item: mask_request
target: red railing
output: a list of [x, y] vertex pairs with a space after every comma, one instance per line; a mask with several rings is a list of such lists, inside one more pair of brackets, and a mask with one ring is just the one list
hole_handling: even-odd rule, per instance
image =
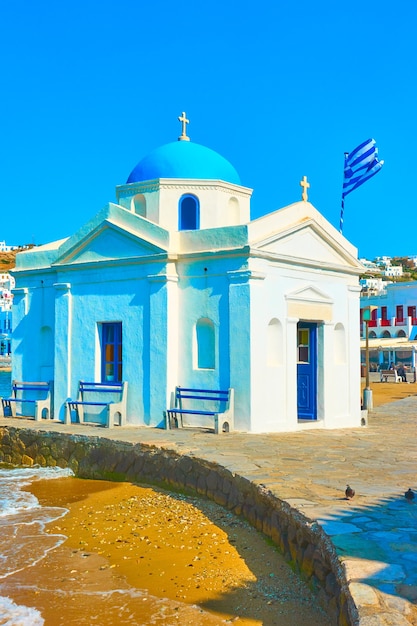
[[381, 319], [380, 321], [380, 325], [383, 326], [391, 326], [391, 320], [389, 320]]

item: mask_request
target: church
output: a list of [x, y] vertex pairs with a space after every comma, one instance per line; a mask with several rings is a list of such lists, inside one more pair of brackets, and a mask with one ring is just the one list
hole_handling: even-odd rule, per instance
[[306, 428], [341, 428], [361, 426], [360, 383], [359, 276], [363, 269], [354, 247], [308, 202], [306, 176], [301, 182], [301, 200], [256, 219], [250, 217], [251, 189], [244, 187], [234, 166], [219, 153], [190, 140], [185, 112], [180, 117], [180, 137], [148, 153], [132, 170], [125, 183], [116, 187], [116, 203], [110, 202], [72, 236], [19, 253], [16, 258], [13, 321], [13, 379], [25, 381], [53, 381], [53, 419], [64, 421], [67, 398], [76, 398], [79, 381], [128, 381], [127, 426], [166, 428], [165, 415], [176, 387], [234, 390], [234, 430], [255, 433], [293, 431]]

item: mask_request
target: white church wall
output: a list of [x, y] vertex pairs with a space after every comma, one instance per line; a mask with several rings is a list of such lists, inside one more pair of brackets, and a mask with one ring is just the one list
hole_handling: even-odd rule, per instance
[[[286, 410], [287, 391], [286, 386], [287, 377], [286, 370], [287, 354], [284, 336], [286, 332], [278, 333], [286, 319], [282, 305], [282, 295], [277, 289], [276, 281], [268, 274], [258, 275], [258, 279], [251, 280], [251, 361], [252, 365], [251, 388], [251, 432], [262, 432], [263, 428], [270, 432], [288, 428], [288, 414]], [[278, 332], [275, 337], [274, 356], [272, 361], [268, 342], [271, 337], [271, 329], [270, 324], [273, 317], [276, 321]]]
[[[358, 334], [354, 330], [358, 315], [352, 316], [350, 300], [352, 293], [348, 282], [357, 280], [310, 270], [289, 268], [285, 270], [270, 265], [265, 281], [258, 281], [263, 287], [257, 294], [256, 287], [251, 292], [252, 336], [259, 340], [252, 350], [252, 364], [255, 373], [252, 382], [251, 415], [251, 428], [253, 432], [291, 430], [308, 427], [342, 427], [360, 424], [360, 409], [358, 401], [359, 380], [356, 375], [355, 366], [360, 362], [347, 352], [347, 336], [354, 337], [352, 345], [359, 344]], [[297, 390], [296, 333], [297, 323], [300, 319], [318, 322], [318, 358], [317, 381], [318, 419], [316, 423], [297, 423]], [[268, 349], [266, 342], [268, 325], [273, 318], [285, 320], [283, 352], [283, 366], [268, 364]], [[289, 309], [303, 311], [298, 317], [288, 316], [289, 304], [283, 294], [300, 292], [299, 300]], [[334, 347], [334, 325], [339, 329], [343, 328], [342, 338], [338, 338], [337, 352]], [[316, 294], [317, 302], [307, 300], [304, 304], [302, 298], [303, 292], [310, 296]], [[317, 316], [318, 312], [332, 318], [325, 321]]]

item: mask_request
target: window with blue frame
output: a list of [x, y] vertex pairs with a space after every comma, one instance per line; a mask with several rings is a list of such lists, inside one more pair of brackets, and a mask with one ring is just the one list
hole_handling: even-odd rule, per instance
[[101, 323], [101, 382], [122, 382], [122, 322]]
[[181, 197], [179, 203], [179, 230], [194, 230], [199, 229], [200, 223], [200, 219], [199, 202], [197, 197], [193, 195], [188, 194]]

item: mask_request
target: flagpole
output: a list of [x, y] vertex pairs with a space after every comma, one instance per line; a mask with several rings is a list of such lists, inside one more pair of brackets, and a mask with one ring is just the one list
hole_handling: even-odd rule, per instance
[[[342, 235], [343, 229], [344, 209], [344, 198], [343, 187], [342, 190], [341, 210], [340, 218], [340, 221], [339, 230]], [[350, 153], [346, 152], [344, 154], [344, 170], [345, 172], [347, 157], [348, 159], [349, 154]]]

